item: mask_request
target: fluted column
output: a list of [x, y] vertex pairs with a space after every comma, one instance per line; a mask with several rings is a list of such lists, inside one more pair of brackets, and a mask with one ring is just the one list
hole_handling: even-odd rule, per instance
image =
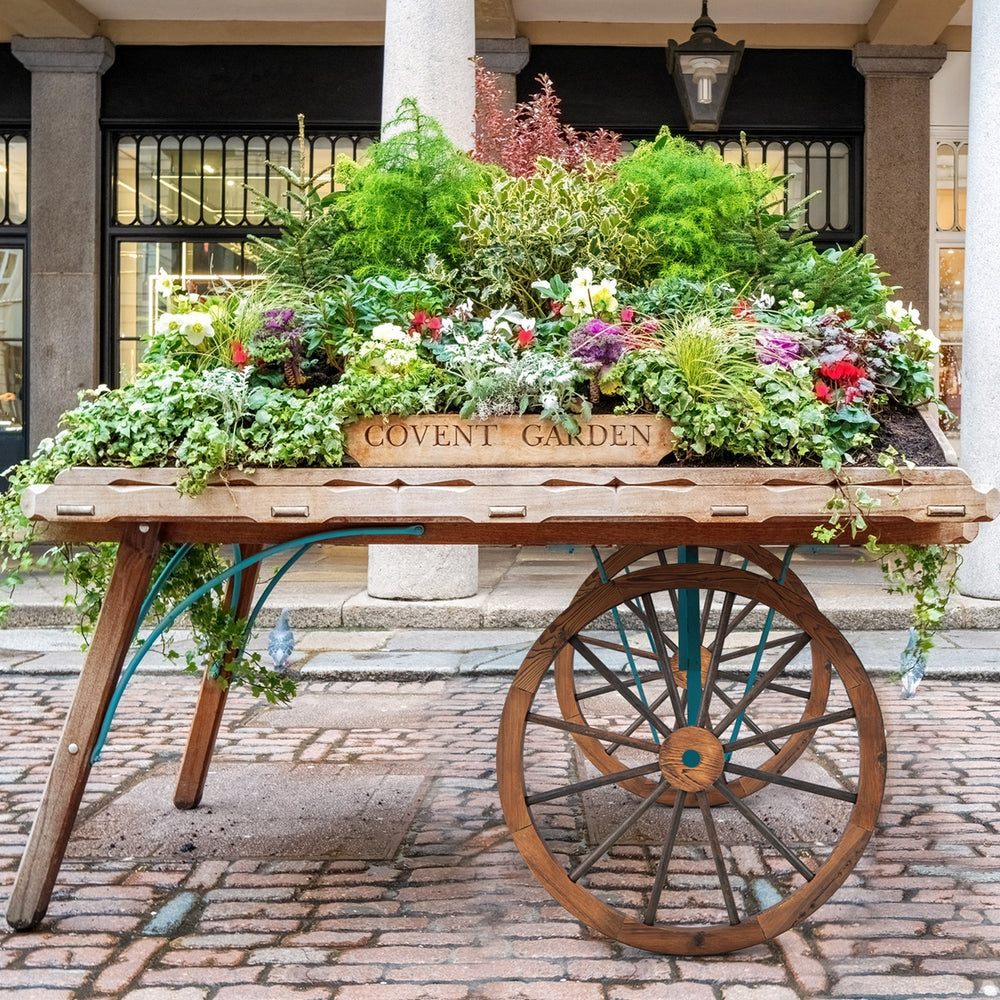
[[[1000, 486], [1000, 378], [1000, 342], [996, 318], [996, 283], [1000, 268], [1000, 155], [1000, 4], [976, 3], [973, 8], [963, 348], [961, 462], [976, 484]], [[960, 579], [961, 592], [974, 597], [1000, 599], [1000, 523], [982, 524], [978, 538], [964, 550]]]

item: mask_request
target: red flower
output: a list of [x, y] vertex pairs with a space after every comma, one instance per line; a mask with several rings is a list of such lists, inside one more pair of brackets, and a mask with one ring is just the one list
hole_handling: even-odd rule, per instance
[[232, 355], [232, 361], [234, 365], [240, 366], [246, 363], [248, 359], [248, 353], [240, 341], [233, 342], [231, 351]]
[[864, 398], [863, 392], [855, 386], [848, 386], [845, 391], [845, 400], [848, 405]]
[[860, 379], [867, 378], [867, 371], [863, 368], [858, 367], [847, 361], [841, 360], [836, 362], [823, 364], [820, 368], [820, 373], [833, 381], [854, 382]]
[[531, 329], [519, 328], [517, 332], [517, 343], [520, 348], [526, 348], [532, 344], [535, 339], [535, 334]]
[[625, 307], [621, 309], [620, 317], [622, 322], [628, 324], [633, 322], [636, 314], [634, 309], [630, 307]]
[[433, 317], [424, 311], [416, 311], [411, 319], [410, 330], [411, 333], [420, 335], [425, 334], [435, 341], [440, 339], [443, 323], [441, 317]]
[[817, 380], [814, 387], [814, 392], [817, 399], [822, 402], [829, 402], [831, 397], [830, 389], [828, 385], [821, 380]]
[[550, 311], [552, 316], [557, 318], [560, 317], [562, 312], [565, 307], [565, 302], [553, 300], [550, 306]]
[[738, 319], [749, 322], [756, 322], [755, 317], [752, 311], [751, 305], [746, 299], [740, 299], [735, 304], [732, 311], [732, 315]]

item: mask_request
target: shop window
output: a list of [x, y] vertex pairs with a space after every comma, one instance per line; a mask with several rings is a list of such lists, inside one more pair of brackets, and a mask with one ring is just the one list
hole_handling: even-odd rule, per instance
[[[964, 286], [968, 148], [967, 135], [962, 131], [934, 129], [932, 133], [932, 190], [933, 194], [932, 213], [931, 312], [928, 323], [936, 330], [942, 344], [938, 375], [940, 395], [958, 419], [961, 413], [961, 374], [964, 319]], [[957, 434], [958, 422], [948, 429]]]
[[0, 226], [23, 226], [27, 221], [28, 208], [27, 193], [27, 139], [24, 135], [0, 133]]
[[[258, 202], [258, 194], [280, 205], [288, 193], [288, 181], [276, 167], [313, 176], [329, 170], [338, 156], [345, 155], [356, 160], [374, 139], [374, 135], [346, 135], [330, 134], [308, 137], [304, 159], [298, 137], [279, 135], [215, 135], [161, 134], [153, 135], [120, 135], [115, 141], [112, 226], [200, 227], [205, 226], [259, 226], [272, 224]], [[319, 190], [332, 190], [332, 176]]]
[[25, 134], [0, 129], [0, 471], [25, 457], [26, 442], [25, 429], [26, 420], [25, 405], [26, 279], [25, 272], [28, 212], [28, 140]]
[[288, 182], [279, 167], [298, 175], [315, 176], [326, 171], [329, 179], [319, 185], [321, 193], [334, 189], [330, 169], [340, 155], [358, 159], [376, 135], [328, 133], [308, 136], [303, 150], [298, 136], [255, 134], [126, 134], [111, 136], [111, 199], [108, 229], [108, 265], [113, 277], [106, 313], [105, 379], [114, 384], [134, 378], [144, 345], [164, 304], [157, 296], [156, 282], [161, 272], [202, 293], [255, 280], [256, 266], [246, 247], [248, 235], [276, 235], [275, 221], [269, 218], [257, 195], [295, 210], [296, 200], [289, 198]]
[[739, 139], [694, 140], [704, 148], [715, 148], [727, 162], [741, 163], [745, 157], [750, 166], [764, 166], [771, 176], [784, 176], [788, 178], [786, 199], [773, 210], [784, 211], [803, 203], [803, 224], [816, 233], [821, 242], [835, 240], [843, 244], [854, 243], [859, 237], [854, 184], [852, 185], [855, 144], [845, 139], [754, 139], [747, 141], [745, 148]]

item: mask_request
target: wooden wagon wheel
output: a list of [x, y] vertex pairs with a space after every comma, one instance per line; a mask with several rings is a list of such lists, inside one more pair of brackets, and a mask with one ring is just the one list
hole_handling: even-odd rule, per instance
[[[561, 614], [536, 641], [514, 679], [502, 714], [498, 742], [498, 785], [507, 823], [526, 863], [549, 892], [579, 919], [616, 940], [652, 951], [671, 954], [713, 954], [745, 948], [776, 936], [812, 912], [837, 889], [856, 864], [875, 826], [885, 782], [885, 742], [880, 710], [871, 683], [851, 646], [813, 604], [767, 578], [715, 565], [677, 564], [642, 570], [601, 585]], [[733, 662], [734, 678], [719, 682], [729, 701], [717, 694], [718, 656], [714, 654], [701, 700], [688, 709], [688, 696], [673, 680], [663, 606], [672, 591], [702, 599], [709, 593], [722, 594], [730, 610], [749, 601], [774, 610], [786, 619], [787, 639], [758, 663]], [[604, 678], [616, 698], [589, 716], [581, 734], [617, 748], [623, 770], [609, 775], [589, 765], [573, 738], [581, 727], [561, 717], [548, 671], [568, 647]], [[640, 609], [653, 635], [652, 653], [668, 694], [660, 704], [645, 706], [619, 678], [601, 636], [601, 616], [614, 606]], [[803, 719], [786, 674], [795, 654], [812, 644], [834, 668], [829, 704], [820, 716]], [[813, 735], [809, 747], [785, 773], [769, 768], [784, 742], [805, 731]], [[730, 778], [754, 777], [766, 787], [747, 802], [728, 788]], [[635, 776], [653, 780], [653, 789], [639, 802], [616, 786]], [[625, 734], [635, 711], [658, 734]], [[710, 809], [708, 797], [713, 790], [727, 802], [724, 807]], [[673, 807], [660, 802], [667, 789], [676, 793]], [[684, 809], [686, 799], [693, 798], [699, 809]], [[684, 645], [683, 628], [673, 638]]]
[[[588, 701], [606, 696], [609, 688], [600, 676], [582, 676], [574, 667], [573, 647], [568, 646], [556, 657], [554, 667], [555, 688], [563, 718], [585, 728]], [[807, 603], [814, 603], [806, 585], [773, 554], [761, 546], [733, 545], [698, 549], [698, 561], [720, 567], [728, 556], [734, 556], [743, 563], [742, 569], [763, 572]], [[603, 584], [653, 556], [659, 565], [669, 565], [670, 546], [630, 545], [618, 549], [584, 580], [571, 603], [584, 598]], [[795, 695], [803, 700], [802, 719], [816, 718], [824, 711], [830, 687], [830, 667], [826, 658], [816, 646], [811, 648], [812, 668], [809, 686], [796, 686]], [[647, 686], [655, 686], [660, 672], [649, 669], [648, 650], [627, 650], [621, 636], [619, 679], [645, 702]], [[626, 769], [614, 746], [609, 746], [581, 731], [573, 735], [581, 750], [596, 767], [606, 774], [614, 774]], [[806, 730], [788, 738], [766, 764], [766, 769], [782, 772], [788, 769], [808, 746], [813, 734]], [[699, 626], [702, 639], [702, 656], [705, 675], [717, 638], [708, 638], [712, 600], [709, 594], [703, 602], [704, 610]], [[728, 780], [729, 789], [740, 798], [765, 787], [762, 780], [742, 776]], [[644, 799], [657, 783], [646, 777], [633, 777], [621, 780], [621, 786]], [[735, 630], [754, 610], [752, 603], [747, 603], [737, 616], [728, 618], [729, 631]], [[625, 735], [641, 730], [645, 722], [640, 712], [635, 711]], [[672, 789], [666, 789], [658, 799], [662, 804], [671, 805], [677, 793]], [[717, 805], [727, 800], [714, 789], [708, 792], [709, 805]], [[675, 666], [674, 675], [681, 687], [686, 686], [686, 675]], [[722, 660], [736, 658], [741, 651], [729, 649]], [[676, 614], [677, 597], [675, 592], [669, 600]], [[696, 805], [693, 797], [687, 796], [688, 807]], [[717, 690], [718, 696], [725, 697], [723, 690]]]

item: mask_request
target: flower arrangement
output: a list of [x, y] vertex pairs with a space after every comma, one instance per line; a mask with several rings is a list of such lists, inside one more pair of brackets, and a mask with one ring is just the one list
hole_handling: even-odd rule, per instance
[[[581, 136], [558, 123], [558, 100], [545, 79], [541, 96], [506, 116], [487, 103], [475, 156], [459, 152], [413, 103], [404, 101], [390, 138], [374, 147], [368, 164], [337, 163], [338, 194], [319, 196], [321, 180], [286, 171], [291, 203], [264, 205], [283, 225], [279, 238], [254, 241], [264, 279], [247, 288], [220, 287], [206, 296], [161, 276], [162, 310], [133, 384], [86, 393], [56, 438], [43, 441], [34, 458], [13, 470], [2, 513], [9, 533], [22, 530], [16, 499], [26, 484], [51, 481], [61, 468], [82, 464], [179, 466], [182, 492], [197, 494], [213, 475], [238, 467], [335, 465], [343, 461], [343, 427], [362, 416], [455, 412], [465, 417], [533, 413], [576, 433], [595, 411], [658, 414], [672, 421], [678, 461], [742, 458], [759, 463], [814, 464], [839, 470], [873, 447], [883, 411], [937, 402], [930, 368], [939, 344], [883, 282], [874, 258], [857, 247], [820, 253], [782, 205], [783, 183], [760, 169], [733, 165], [666, 132], [618, 160], [617, 136]], [[14, 564], [27, 550], [14, 545]]]

